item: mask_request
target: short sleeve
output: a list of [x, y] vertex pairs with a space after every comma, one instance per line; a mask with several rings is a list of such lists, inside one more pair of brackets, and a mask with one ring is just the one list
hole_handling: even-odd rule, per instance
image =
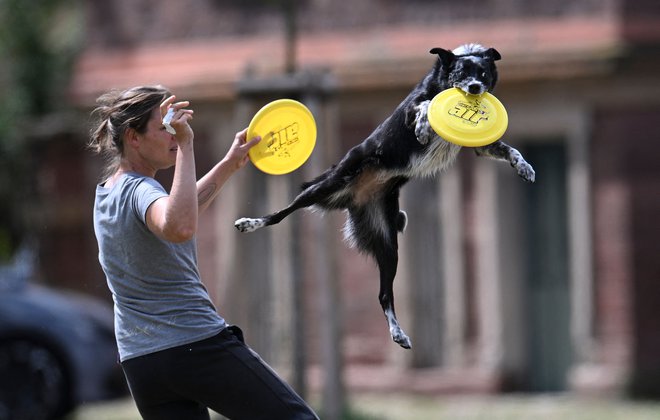
[[146, 213], [150, 205], [158, 199], [168, 195], [162, 186], [155, 180], [151, 178], [141, 178], [133, 191], [132, 200], [133, 209], [136, 215], [142, 222], [146, 224]]

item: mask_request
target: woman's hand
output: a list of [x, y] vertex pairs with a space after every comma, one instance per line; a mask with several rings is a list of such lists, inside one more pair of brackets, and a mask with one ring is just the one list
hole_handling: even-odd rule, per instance
[[194, 134], [189, 122], [193, 119], [194, 111], [190, 109], [185, 109], [190, 105], [190, 101], [185, 101], [175, 102], [177, 96], [173, 95], [163, 101], [160, 105], [160, 109], [161, 119], [163, 119], [169, 110], [172, 109], [174, 114], [169, 125], [176, 131], [175, 138], [178, 144], [185, 144], [193, 140]]
[[233, 142], [229, 150], [223, 159], [223, 161], [229, 165], [233, 170], [237, 170], [245, 166], [249, 159], [248, 153], [250, 149], [261, 141], [261, 137], [257, 136], [249, 140], [246, 140], [247, 128], [246, 128], [236, 134]]

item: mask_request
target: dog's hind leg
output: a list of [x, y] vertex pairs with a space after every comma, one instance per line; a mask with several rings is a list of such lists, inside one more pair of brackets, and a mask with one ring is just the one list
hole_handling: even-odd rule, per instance
[[305, 194], [305, 190], [288, 206], [281, 210], [259, 218], [241, 218], [235, 221], [234, 225], [240, 232], [251, 232], [265, 226], [276, 224], [295, 211], [302, 208], [308, 207], [316, 203], [311, 194]]
[[535, 172], [531, 165], [527, 162], [525, 160], [520, 152], [514, 148], [501, 141], [497, 141], [493, 143], [482, 147], [475, 148], [475, 153], [479, 156], [483, 156], [506, 161], [510, 163], [516, 170], [519, 176], [529, 182], [535, 182]]
[[258, 218], [241, 218], [235, 221], [234, 225], [240, 232], [252, 232], [260, 228], [278, 223], [287, 216], [296, 210], [307, 206], [297, 202], [294, 200], [289, 206], [277, 212]]
[[403, 331], [397, 319], [394, 305], [393, 284], [397, 269], [398, 263], [398, 254], [396, 242], [396, 236], [394, 236], [394, 244], [385, 242], [381, 243], [376, 252], [376, 259], [380, 273], [380, 283], [379, 300], [388, 324], [392, 339], [402, 347], [407, 349], [411, 349], [411, 340]]
[[380, 278], [380, 288], [378, 298], [387, 321], [392, 339], [404, 348], [411, 349], [411, 341], [401, 328], [397, 319], [394, 305], [393, 286], [398, 264], [398, 251], [397, 232], [402, 232], [407, 221], [406, 213], [398, 210], [398, 192], [389, 197], [389, 200], [369, 202], [366, 206], [349, 209], [349, 215], [345, 229], [346, 239], [359, 249], [373, 257], [378, 265]]
[[265, 226], [276, 224], [295, 211], [299, 209], [317, 205], [327, 209], [339, 207], [333, 203], [333, 194], [344, 186], [343, 183], [335, 181], [337, 177], [327, 176], [323, 178], [319, 178], [319, 183], [310, 183], [304, 184], [306, 187], [286, 208], [262, 217], [256, 218], [241, 218], [235, 221], [234, 225], [240, 232], [251, 232]]
[[364, 144], [360, 144], [349, 151], [339, 163], [333, 166], [311, 181], [302, 185], [303, 190], [287, 208], [260, 218], [243, 218], [236, 220], [235, 227], [242, 232], [251, 232], [260, 228], [278, 223], [287, 216], [296, 210], [314, 205], [327, 209], [338, 209], [347, 207], [346, 202], [342, 203], [341, 192], [346, 189], [348, 185], [368, 164], [369, 157], [366, 153]]

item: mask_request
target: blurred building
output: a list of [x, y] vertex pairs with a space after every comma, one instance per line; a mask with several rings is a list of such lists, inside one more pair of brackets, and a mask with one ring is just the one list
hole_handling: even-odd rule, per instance
[[[275, 2], [206, 0], [188, 1], [87, 1], [88, 35], [70, 88], [71, 98], [85, 118], [100, 92], [142, 84], [163, 84], [194, 104], [198, 168], [200, 175], [224, 155], [236, 131], [246, 126], [254, 112], [271, 99], [288, 95], [309, 101], [320, 128], [317, 149], [309, 162], [293, 175], [270, 177], [250, 167], [231, 180], [202, 223], [199, 234], [200, 258], [204, 279], [221, 311], [231, 321], [246, 326], [248, 341], [276, 365], [291, 366], [292, 331], [299, 330], [313, 385], [324, 341], [318, 331], [334, 310], [323, 306], [322, 290], [338, 290], [342, 356], [349, 389], [394, 389], [427, 392], [566, 391], [660, 394], [660, 263], [656, 238], [660, 237], [660, 174], [657, 121], [660, 109], [660, 2], [648, 0], [533, 0], [402, 1], [364, 0], [343, 4], [326, 0], [299, 0], [295, 49], [287, 49], [285, 20]], [[414, 342], [409, 352], [392, 343], [377, 300], [378, 278], [376, 266], [340, 241], [343, 215], [296, 214], [277, 226], [247, 235], [236, 232], [232, 222], [239, 217], [261, 215], [282, 207], [296, 194], [296, 185], [337, 160], [386, 118], [432, 65], [431, 47], [453, 48], [468, 41], [498, 48], [500, 81], [495, 93], [507, 107], [510, 119], [505, 141], [521, 151], [538, 172], [535, 185], [524, 184], [506, 164], [476, 158], [466, 148], [453, 169], [434, 180], [415, 180], [403, 189], [402, 205], [411, 221], [400, 241], [400, 266], [396, 281], [398, 318]], [[96, 249], [91, 226], [91, 209], [100, 163], [83, 150], [84, 127], [76, 134], [50, 138], [42, 150], [43, 198], [54, 203], [43, 215], [42, 262], [58, 284], [107, 295], [102, 274], [96, 266]], [[304, 323], [294, 324], [292, 302], [298, 302]], [[293, 62], [294, 76], [283, 76]]]

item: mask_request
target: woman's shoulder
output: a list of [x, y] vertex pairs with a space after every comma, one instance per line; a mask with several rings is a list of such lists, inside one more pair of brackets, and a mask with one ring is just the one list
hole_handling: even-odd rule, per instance
[[141, 184], [155, 187], [159, 189], [164, 189], [160, 183], [154, 178], [134, 172], [126, 172], [116, 176], [112, 177], [103, 183], [99, 184], [98, 187], [109, 190], [114, 189], [120, 189], [133, 188]]
[[156, 180], [150, 177], [135, 173], [125, 173], [120, 176], [97, 185], [96, 193], [97, 199], [108, 199], [112, 200], [116, 199], [120, 200], [129, 199], [132, 197], [136, 197], [156, 195], [168, 195], [163, 186]]

